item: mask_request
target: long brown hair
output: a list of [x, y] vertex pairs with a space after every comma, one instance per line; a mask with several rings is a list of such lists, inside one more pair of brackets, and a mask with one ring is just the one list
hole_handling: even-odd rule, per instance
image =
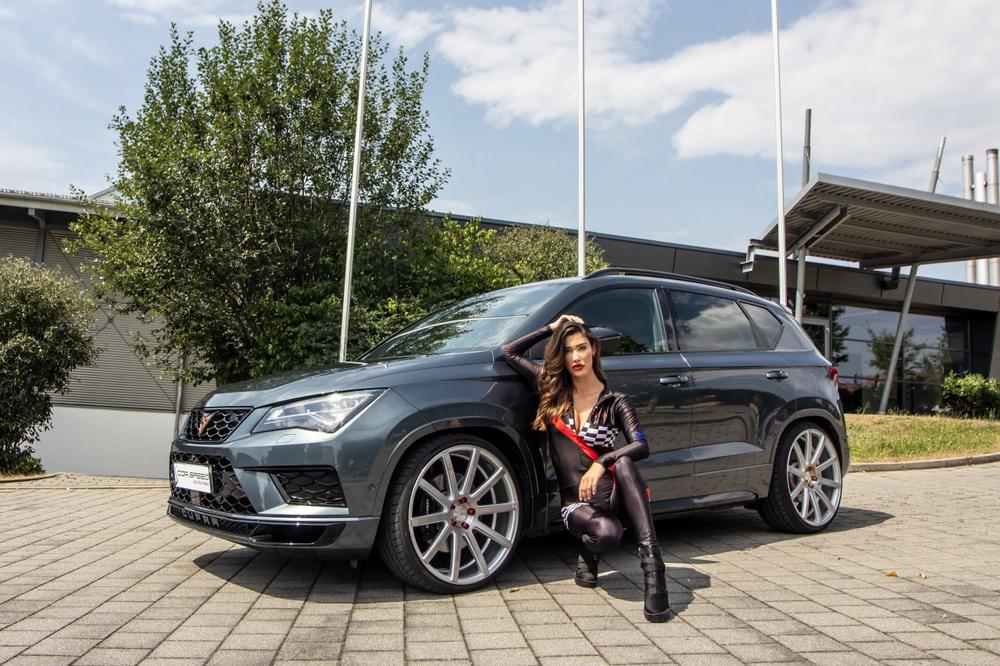
[[572, 378], [566, 367], [564, 349], [565, 341], [568, 336], [578, 333], [585, 336], [593, 349], [592, 367], [597, 378], [603, 383], [608, 383], [600, 363], [600, 340], [585, 326], [572, 322], [561, 325], [554, 333], [545, 348], [543, 365], [537, 381], [539, 404], [532, 426], [535, 430], [546, 430], [552, 418], [560, 418], [572, 405]]

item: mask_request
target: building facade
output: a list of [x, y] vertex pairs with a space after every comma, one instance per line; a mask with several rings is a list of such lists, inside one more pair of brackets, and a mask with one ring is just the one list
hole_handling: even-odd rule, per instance
[[[163, 377], [130, 351], [133, 334], [150, 332], [152, 325], [100, 308], [93, 332], [103, 352], [95, 365], [75, 371], [68, 394], [54, 396], [53, 426], [34, 447], [48, 470], [150, 477], [166, 477], [168, 447], [180, 417], [214, 387], [180, 385]], [[905, 278], [892, 285], [885, 273], [810, 262], [807, 267], [804, 326], [819, 348], [840, 370], [841, 394], [847, 411], [876, 411], [906, 284]], [[922, 278], [917, 282], [889, 408], [918, 412], [934, 411], [939, 405], [941, 379], [949, 370], [972, 371], [1000, 378], [997, 317], [1000, 310], [1000, 288]], [[22, 256], [75, 277], [86, 285], [89, 277], [80, 269], [88, 254], [70, 255], [64, 243], [73, 237], [67, 225], [84, 210], [74, 198], [0, 190], [0, 256]], [[742, 285], [765, 297], [777, 297], [777, 263], [774, 258], [758, 257], [750, 273], [743, 273], [741, 253], [593, 233], [611, 265], [659, 270], [716, 279]], [[502, 226], [514, 223], [484, 219], [486, 226]]]

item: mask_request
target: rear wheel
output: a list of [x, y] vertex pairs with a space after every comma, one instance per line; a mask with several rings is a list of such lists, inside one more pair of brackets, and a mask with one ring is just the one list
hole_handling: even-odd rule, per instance
[[823, 530], [832, 522], [839, 508], [842, 492], [842, 473], [840, 456], [835, 443], [824, 429], [812, 422], [804, 422], [791, 427], [783, 436], [775, 456], [775, 461], [768, 497], [758, 500], [757, 509], [763, 519], [776, 530], [797, 533], [811, 533]]
[[509, 560], [521, 533], [521, 493], [517, 476], [503, 453], [488, 441], [472, 435], [457, 433], [436, 437], [421, 444], [401, 463], [387, 497], [378, 544], [380, 556], [389, 568], [405, 582], [432, 592], [453, 593], [476, 589], [491, 580]]

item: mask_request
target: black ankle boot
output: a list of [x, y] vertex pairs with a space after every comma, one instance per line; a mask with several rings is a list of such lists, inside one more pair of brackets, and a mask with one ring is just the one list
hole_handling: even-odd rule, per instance
[[600, 559], [600, 553], [589, 551], [586, 547], [582, 546], [578, 557], [575, 578], [576, 584], [583, 587], [593, 588], [597, 585], [598, 571], [598, 567]]
[[663, 622], [671, 618], [674, 613], [670, 610], [665, 581], [665, 568], [658, 546], [640, 545], [639, 550], [640, 563], [645, 575], [645, 589], [644, 612], [645, 618], [651, 622]]

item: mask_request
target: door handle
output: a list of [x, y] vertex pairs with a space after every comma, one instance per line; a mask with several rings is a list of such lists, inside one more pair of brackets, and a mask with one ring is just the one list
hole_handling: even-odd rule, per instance
[[686, 384], [690, 381], [690, 377], [685, 374], [677, 374], [659, 378], [660, 385], [673, 386], [677, 386]]
[[788, 378], [788, 373], [783, 370], [773, 370], [767, 372], [765, 376], [770, 380], [780, 381]]

